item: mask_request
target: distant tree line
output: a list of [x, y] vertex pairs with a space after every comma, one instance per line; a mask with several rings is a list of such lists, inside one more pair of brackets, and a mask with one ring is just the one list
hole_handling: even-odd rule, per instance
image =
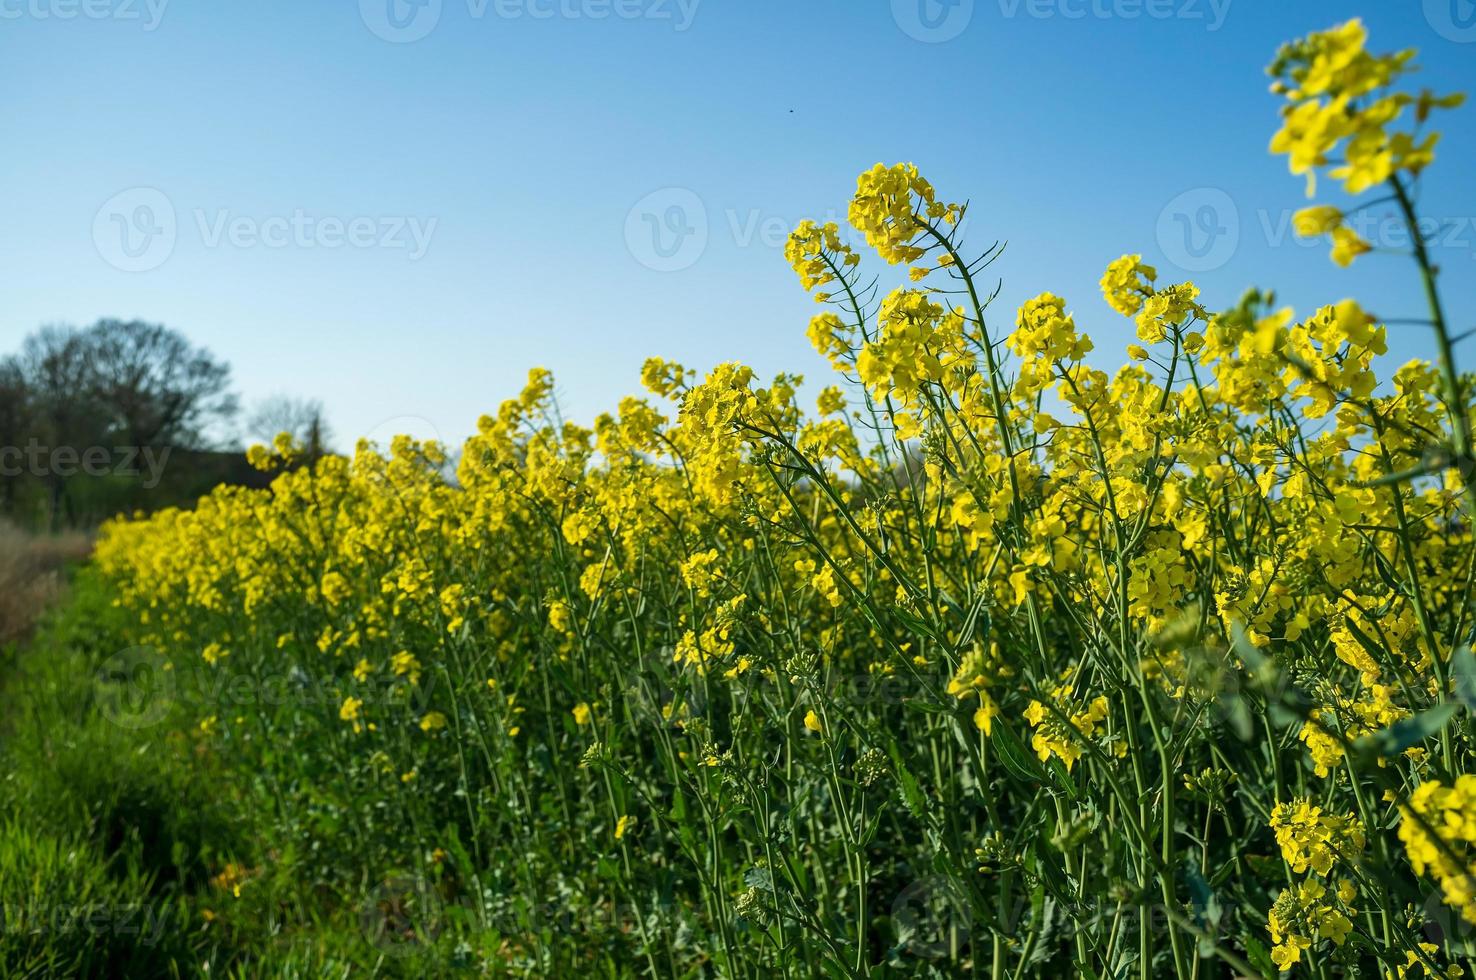
[[[187, 503], [221, 482], [259, 484], [263, 476], [245, 465], [232, 428], [240, 407], [232, 388], [229, 365], [168, 327], [144, 322], [104, 319], [86, 328], [47, 326], [26, 337], [19, 351], [0, 361], [0, 515], [31, 528], [89, 526], [117, 512]], [[247, 422], [252, 435], [264, 441], [286, 430], [314, 456], [326, 451], [328, 436], [319, 404], [278, 396], [263, 403]]]

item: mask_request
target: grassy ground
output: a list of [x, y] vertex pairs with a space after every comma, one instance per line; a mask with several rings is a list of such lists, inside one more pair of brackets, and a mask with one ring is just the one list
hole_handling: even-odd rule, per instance
[[[385, 902], [356, 907], [326, 898], [293, 877], [290, 860], [262, 849], [240, 794], [248, 791], [216, 769], [175, 719], [193, 709], [174, 699], [154, 696], [170, 686], [140, 652], [121, 645], [111, 593], [90, 568], [74, 573], [63, 601], [46, 611], [36, 604], [24, 621], [40, 620], [29, 642], [4, 647], [0, 715], [0, 973], [6, 977], [346, 976], [440, 974], [416, 949], [395, 951], [378, 941], [397, 915]], [[53, 566], [53, 574], [30, 591], [34, 599], [63, 593], [62, 572]], [[234, 868], [253, 867], [253, 887], [235, 895]], [[42, 551], [76, 554], [55, 543]], [[9, 619], [12, 634], [23, 620]]]
[[29, 632], [42, 612], [58, 599], [62, 590], [62, 574], [66, 565], [83, 557], [91, 550], [88, 536], [78, 533], [56, 536], [31, 535], [0, 519], [0, 646], [20, 641]]

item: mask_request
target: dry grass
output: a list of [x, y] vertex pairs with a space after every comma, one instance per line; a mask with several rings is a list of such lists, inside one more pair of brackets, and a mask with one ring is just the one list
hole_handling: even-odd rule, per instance
[[62, 571], [67, 563], [85, 558], [90, 552], [92, 544], [90, 536], [79, 533], [56, 535], [32, 535], [0, 520], [0, 646], [23, 638], [48, 606], [60, 596], [64, 582]]

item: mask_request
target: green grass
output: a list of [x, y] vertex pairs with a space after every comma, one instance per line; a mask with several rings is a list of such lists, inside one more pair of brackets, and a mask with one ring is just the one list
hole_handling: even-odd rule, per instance
[[[301, 877], [294, 854], [263, 844], [263, 828], [251, 824], [250, 783], [221, 772], [184, 732], [184, 717], [195, 710], [183, 696], [148, 715], [156, 724], [119, 724], [118, 670], [130, 662], [110, 592], [90, 568], [77, 573], [66, 601], [46, 615], [30, 644], [4, 650], [0, 766], [0, 975], [8, 977], [317, 977], [438, 975], [454, 964], [455, 951], [404, 938], [403, 929], [418, 920], [414, 902], [388, 884], [356, 903]], [[253, 870], [239, 898], [214, 878], [232, 862]]]

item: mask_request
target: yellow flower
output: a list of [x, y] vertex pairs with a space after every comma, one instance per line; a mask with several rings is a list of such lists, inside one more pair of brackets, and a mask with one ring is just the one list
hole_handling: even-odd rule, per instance
[[846, 400], [844, 392], [837, 386], [828, 386], [821, 391], [817, 397], [817, 409], [821, 415], [830, 415], [843, 412], [846, 407]]
[[890, 264], [911, 262], [922, 256], [925, 250], [914, 243], [930, 224], [934, 229], [955, 224], [962, 213], [961, 205], [936, 202], [933, 188], [912, 164], [898, 164], [889, 168], [879, 163], [858, 177], [857, 190], [849, 206], [849, 223], [865, 235], [868, 243]]
[[579, 703], [572, 710], [573, 717], [577, 725], [582, 726], [589, 725], [592, 719], [592, 714], [590, 706], [586, 703]]
[[[1445, 903], [1458, 910], [1467, 922], [1476, 923], [1476, 775], [1459, 775], [1450, 786], [1434, 780], [1424, 782], [1416, 788], [1406, 804], [1402, 804], [1398, 836], [1416, 873], [1429, 875], [1440, 885]], [[1435, 830], [1433, 836], [1425, 827]]]
[[408, 677], [411, 684], [418, 684], [421, 672], [421, 664], [415, 656], [407, 651], [400, 651], [391, 657], [391, 667], [396, 677]]
[[977, 694], [980, 702], [973, 717], [976, 727], [987, 735], [992, 734], [992, 720], [1000, 714], [1000, 709], [989, 693], [989, 688], [999, 679], [1011, 676], [1012, 670], [998, 661], [998, 646], [992, 643], [987, 654], [982, 644], [976, 644], [963, 659], [947, 687], [947, 693], [961, 699]]
[[1356, 256], [1372, 251], [1370, 244], [1359, 236], [1350, 228], [1344, 225], [1340, 225], [1332, 230], [1333, 247], [1331, 253], [1332, 260], [1341, 267], [1348, 267]]
[[1310, 939], [1290, 934], [1285, 941], [1273, 947], [1271, 954], [1272, 960], [1280, 971], [1287, 971], [1300, 960], [1302, 950], [1309, 948], [1311, 944]]
[[1078, 361], [1094, 348], [1089, 336], [1078, 334], [1072, 316], [1065, 311], [1065, 299], [1050, 293], [1043, 293], [1023, 304], [1018, 313], [1016, 330], [1009, 335], [1008, 342], [1016, 354], [1025, 359], [1039, 359], [1040, 365], [1033, 372], [1043, 386], [1048, 377], [1049, 367], [1059, 360]]
[[838, 226], [833, 222], [821, 226], [808, 219], [800, 223], [791, 234], [785, 249], [785, 256], [801, 280], [802, 287], [806, 290], [835, 281], [838, 277], [836, 271], [856, 264], [859, 260], [852, 249], [840, 240]]
[[1068, 670], [1062, 678], [1062, 682], [1052, 689], [1050, 698], [1059, 712], [1069, 716], [1069, 728], [1056, 713], [1049, 711], [1041, 701], [1033, 700], [1024, 712], [1024, 717], [1035, 730], [1032, 735], [1032, 747], [1041, 761], [1046, 762], [1053, 755], [1061, 759], [1069, 771], [1082, 754], [1081, 740], [1098, 737], [1099, 729], [1104, 729], [1109, 713], [1109, 705], [1106, 697], [1100, 695], [1083, 705], [1079, 697], [1074, 694], [1072, 676], [1075, 670]]
[[568, 634], [572, 632], [573, 614], [569, 605], [561, 600], [553, 600], [548, 607], [548, 619], [550, 627], [558, 632]]
[[815, 711], [812, 709], [807, 712], [803, 721], [804, 727], [809, 730], [818, 734], [822, 733], [822, 727], [820, 719]]
[[344, 721], [352, 723], [354, 731], [359, 733], [362, 729], [361, 720], [362, 699], [350, 696], [342, 702], [339, 711], [339, 718]]
[[446, 728], [447, 720], [443, 713], [432, 711], [425, 714], [420, 720], [419, 725], [422, 731], [428, 732]]
[[1343, 212], [1334, 206], [1321, 205], [1298, 210], [1293, 217], [1293, 226], [1296, 233], [1303, 237], [1311, 237], [1328, 233], [1343, 223]]
[[1142, 262], [1142, 256], [1138, 254], [1122, 256], [1110, 263], [1100, 282], [1102, 292], [1109, 305], [1124, 316], [1132, 316], [1138, 313], [1146, 296], [1151, 295], [1157, 274], [1155, 268]]
[[716, 567], [720, 555], [715, 548], [689, 556], [680, 566], [680, 572], [685, 583], [694, 590], [698, 597], [706, 597], [710, 595], [715, 581], [721, 578], [721, 569]]
[[623, 839], [626, 833], [636, 822], [636, 818], [629, 815], [623, 815], [618, 818], [614, 831], [614, 839], [619, 840]]
[[[1440, 97], [1425, 91], [1418, 100], [1403, 92], [1378, 95], [1411, 70], [1412, 50], [1377, 56], [1365, 50], [1367, 31], [1357, 18], [1283, 47], [1269, 72], [1278, 79], [1272, 89], [1287, 98], [1282, 126], [1271, 142], [1272, 153], [1286, 153], [1292, 173], [1307, 175], [1309, 197], [1315, 187], [1316, 169], [1327, 164], [1341, 143], [1343, 163], [1330, 171], [1331, 176], [1343, 180], [1346, 192], [1354, 195], [1404, 172], [1412, 178], [1431, 162], [1438, 134], [1393, 128], [1409, 104], [1416, 104], [1415, 125], [1423, 124], [1432, 110], [1457, 107], [1463, 100], [1459, 94]], [[1326, 223], [1331, 220], [1325, 211], [1306, 220]]]
[[1327, 876], [1336, 860], [1354, 861], [1364, 848], [1365, 838], [1361, 823], [1351, 814], [1340, 816], [1324, 812], [1322, 808], [1303, 799], [1290, 804], [1280, 803], [1272, 810], [1271, 823], [1283, 856], [1295, 874], [1304, 874], [1310, 869], [1320, 876]]

